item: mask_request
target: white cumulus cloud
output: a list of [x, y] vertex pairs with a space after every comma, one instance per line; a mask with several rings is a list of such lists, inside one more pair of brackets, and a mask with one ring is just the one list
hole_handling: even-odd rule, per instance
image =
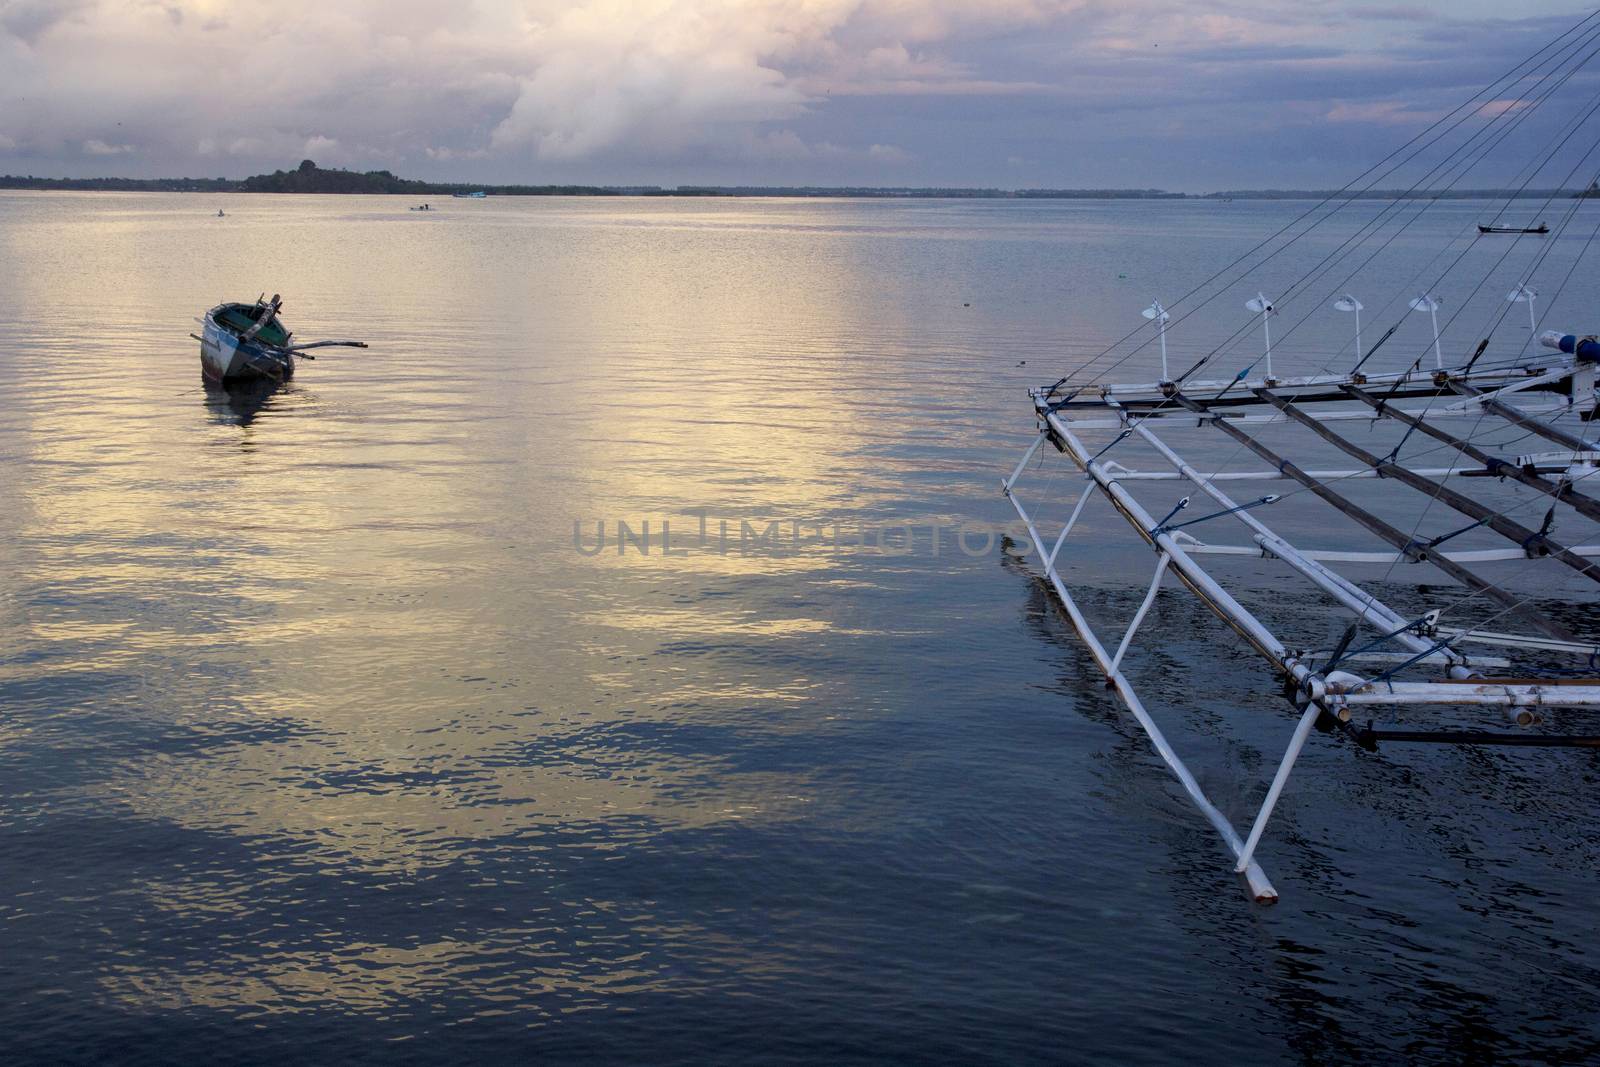
[[386, 160], [520, 159], [565, 162], [605, 158], [679, 160], [707, 153], [746, 158], [763, 137], [771, 156], [806, 154], [785, 142], [782, 125], [818, 108], [828, 95], [936, 85], [958, 92], [966, 70], [939, 54], [940, 44], [1048, 20], [1078, 7], [1079, 0], [786, 0], [471, 0], [449, 5], [417, 0], [278, 0], [269, 11], [244, 0], [0, 0], [0, 114], [7, 115], [12, 142], [44, 157], [136, 146], [144, 157], [199, 160], [221, 155], [286, 166], [299, 154], [355, 164]]

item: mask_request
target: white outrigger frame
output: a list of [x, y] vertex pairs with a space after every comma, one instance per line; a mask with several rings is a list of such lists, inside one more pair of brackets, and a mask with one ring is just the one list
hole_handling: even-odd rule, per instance
[[[1195, 469], [1149, 425], [1171, 417], [1219, 427], [1297, 421], [1305, 425], [1391, 417], [1455, 445], [1463, 456], [1488, 462], [1400, 473], [1421, 478], [1470, 473], [1545, 484], [1536, 461], [1548, 456], [1519, 457], [1519, 467], [1493, 459], [1471, 444], [1430, 426], [1433, 420], [1496, 414], [1574, 450], [1564, 455], [1583, 457], [1600, 446], [1539, 419], [1595, 406], [1595, 347], [1554, 333], [1540, 339], [1549, 347], [1569, 346], [1563, 355], [1507, 368], [1372, 375], [1353, 374], [1190, 383], [1181, 389], [1170, 382], [1098, 385], [1057, 401], [1057, 387], [1030, 390], [1039, 433], [1002, 486], [1041, 555], [1043, 571], [1076, 633], [1178, 781], [1225, 843], [1251, 898], [1269, 904], [1279, 895], [1254, 857], [1312, 727], [1322, 715], [1349, 725], [1352, 708], [1374, 705], [1499, 706], [1524, 726], [1538, 721], [1541, 707], [1600, 707], [1600, 685], [1483, 678], [1477, 667], [1507, 665], [1505, 660], [1470, 659], [1453, 646], [1465, 641], [1596, 657], [1600, 646], [1557, 634], [1518, 634], [1437, 627], [1436, 615], [1409, 621], [1365, 589], [1326, 566], [1326, 562], [1382, 563], [1419, 557], [1413, 541], [1380, 553], [1303, 550], [1290, 543], [1222, 488], [1223, 482], [1296, 478], [1318, 480], [1386, 476], [1379, 470], [1303, 471], [1284, 460], [1270, 471], [1206, 472]], [[1120, 667], [1169, 572], [1270, 663], [1302, 710], [1248, 834], [1243, 837], [1209, 799], [1163, 733]], [[1195, 558], [1207, 554], [1249, 554], [1278, 559], [1353, 615], [1395, 641], [1405, 653], [1367, 653], [1359, 659], [1430, 664], [1445, 668], [1449, 681], [1401, 682], [1319, 667], [1314, 656], [1292, 649], [1230, 594]], [[1056, 563], [1092, 495], [1104, 497], [1157, 554], [1152, 581], [1112, 653], [1093, 630]], [[1248, 530], [1253, 545], [1209, 545], [1156, 519], [1125, 485], [1155, 480], [1189, 482]], [[1046, 541], [1016, 489], [1033, 458], [1048, 441], [1083, 473], [1086, 483], [1059, 534]], [[1106, 459], [1080, 437], [1081, 430], [1116, 429], [1120, 439], [1137, 435], [1171, 466], [1172, 471], [1135, 471]], [[1457, 570], [1462, 561], [1523, 558], [1546, 554], [1525, 543], [1520, 547], [1447, 553], [1428, 548], [1419, 558]], [[1367, 389], [1402, 396], [1418, 387], [1461, 394], [1462, 400], [1428, 410], [1374, 402]], [[1217, 392], [1235, 392], [1237, 404], [1268, 407], [1261, 414], [1228, 414], [1198, 398]], [[1504, 400], [1525, 390], [1561, 384], [1566, 388], [1514, 409]], [[1352, 401], [1358, 410], [1300, 411], [1296, 402]], [[1558, 501], [1579, 497], [1592, 517], [1600, 502], [1563, 488], [1551, 494]], [[1600, 544], [1559, 549], [1579, 560], [1600, 555]], [[1100, 418], [1072, 419], [1068, 411], [1099, 411]], [[1570, 488], [1572, 473], [1566, 470], [1557, 485]], [[1596, 738], [1568, 738], [1573, 743], [1595, 744]]]

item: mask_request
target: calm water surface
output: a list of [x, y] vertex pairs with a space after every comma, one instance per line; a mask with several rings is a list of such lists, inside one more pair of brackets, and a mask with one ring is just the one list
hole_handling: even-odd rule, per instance
[[[1371, 1062], [1582, 1059], [1600, 1055], [1595, 755], [1397, 748], [1370, 755], [1318, 736], [1262, 849], [1284, 901], [1268, 910], [1245, 904], [1218, 845], [1078, 648], [1025, 560], [1004, 548], [930, 551], [927, 524], [999, 524], [1013, 517], [996, 485], [1032, 434], [1024, 387], [1053, 378], [1306, 207], [1286, 204], [489, 200], [409, 214], [402, 199], [0, 194], [0, 1046], [10, 1061], [406, 1062], [509, 1054], [646, 1063], [857, 1061]], [[1264, 674], [1190, 598], [1161, 596], [1137, 674], [1173, 741], [1236, 823], [1251, 814], [1294, 720]], [[280, 291], [301, 337], [359, 336], [370, 350], [330, 350], [271, 397], [233, 396], [202, 386], [191, 320], [214, 302]], [[1400, 238], [1360, 291], [1375, 317], [1481, 209], [1446, 203]], [[1131, 613], [1149, 557], [1088, 547], [1072, 564], [1112, 620]], [[721, 524], [844, 524], [845, 546], [716, 551]], [[1234, 328], [1255, 282], [1174, 333], [1174, 353], [1194, 356]], [[1337, 360], [1350, 324], [1330, 312], [1299, 331], [1289, 369]], [[1600, 274], [1583, 264], [1556, 309], [1590, 333]], [[851, 549], [854, 532], [911, 523], [924, 532], [906, 554]], [[1275, 598], [1260, 560], [1237, 565], [1251, 604]], [[656, 537], [650, 555], [616, 553], [617, 521]], [[1331, 240], [1282, 257], [1288, 279], [1335, 246]], [[1446, 335], [1469, 346], [1496, 293]], [[1398, 364], [1428, 343], [1422, 319], [1396, 340]], [[683, 555], [658, 551], [663, 521]]]

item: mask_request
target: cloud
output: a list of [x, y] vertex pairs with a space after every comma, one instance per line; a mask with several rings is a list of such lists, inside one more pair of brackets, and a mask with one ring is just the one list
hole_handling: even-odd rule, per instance
[[[378, 158], [438, 161], [491, 158], [562, 164], [598, 160], [690, 160], [704, 156], [736, 158], [757, 138], [852, 94], [990, 93], [1009, 85], [1006, 79], [977, 73], [942, 49], [1058, 19], [1082, 7], [1082, 0], [821, 0], [475, 0], [447, 6], [415, 0], [278, 0], [269, 20], [244, 0], [0, 0], [0, 28], [27, 46], [14, 64], [0, 59], [0, 108], [19, 114], [30, 144], [69, 159], [74, 143], [135, 144], [147, 158], [196, 159], [224, 155], [282, 165], [289, 156], [320, 153], [359, 164], [362, 149]], [[863, 159], [882, 135], [858, 141]]]
[[933, 55], [909, 50], [904, 40], [935, 42], [980, 21], [988, 32], [1038, 21], [1076, 8], [1070, 0], [976, 0], [958, 14], [935, 0], [748, 0], [742, 3], [696, 0], [594, 0], [577, 6], [555, 5], [547, 19], [535, 21], [532, 37], [539, 57], [536, 70], [521, 80], [517, 100], [491, 137], [496, 149], [530, 146], [541, 159], [579, 159], [622, 147], [672, 153], [720, 141], [728, 128], [792, 120], [816, 104], [820, 94], [880, 91], [891, 85], [905, 92], [936, 84], [943, 92], [973, 90], [964, 68]]
[[1418, 123], [1428, 123], [1438, 117], [1437, 113], [1416, 112], [1407, 102], [1390, 100], [1379, 100], [1360, 103], [1335, 102], [1322, 116], [1329, 122], [1403, 126]]
[[523, 80], [510, 114], [494, 128], [492, 143], [499, 150], [530, 145], [541, 158], [578, 159], [628, 143], [659, 151], [682, 149], [714, 136], [718, 128], [791, 118], [803, 108], [805, 97], [780, 71], [763, 63], [764, 57], [783, 45], [791, 27], [782, 19], [743, 18], [737, 5], [672, 2], [631, 4], [613, 0], [601, 0], [561, 12], [535, 33], [540, 58], [536, 70]]
[[92, 0], [3, 0], [0, 4], [0, 28], [20, 40], [31, 45], [58, 23], [74, 16], [92, 6]]
[[1499, 71], [1575, 20], [1554, 0], [1525, 0], [1513, 17], [1468, 15], [1444, 1], [1381, 13], [1339, 0], [1310, 4], [1288, 0], [536, 0], [275, 0], [270, 17], [247, 0], [0, 0], [0, 169], [42, 172], [247, 173], [294, 165], [305, 156], [338, 165], [471, 180], [776, 183], [873, 181], [893, 167], [898, 179], [941, 184], [1002, 184], [1019, 164], [1059, 185], [1150, 184], [1250, 180], [1326, 182], [1340, 160], [1371, 152], [1465, 97], [1489, 70]]

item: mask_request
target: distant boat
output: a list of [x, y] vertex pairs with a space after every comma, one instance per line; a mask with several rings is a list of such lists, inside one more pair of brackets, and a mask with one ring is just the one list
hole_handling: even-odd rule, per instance
[[1478, 230], [1480, 234], [1549, 234], [1549, 227], [1541, 222], [1537, 226], [1529, 227], [1498, 226], [1478, 224]]
[[291, 344], [291, 333], [277, 317], [283, 300], [275, 293], [270, 301], [260, 298], [253, 304], [224, 302], [211, 309], [201, 321], [202, 335], [190, 335], [201, 342], [202, 370], [206, 377], [222, 382], [252, 380], [284, 381], [293, 375], [295, 358], [308, 349], [333, 346], [368, 347], [363, 341], [327, 341], [304, 344]]
[[472, 192], [457, 192], [450, 194], [455, 198], [468, 198], [475, 199], [486, 198], [487, 194], [485, 191], [474, 191]]
[[419, 206], [413, 206], [408, 210], [415, 211], [431, 211], [431, 206], [426, 203]]

